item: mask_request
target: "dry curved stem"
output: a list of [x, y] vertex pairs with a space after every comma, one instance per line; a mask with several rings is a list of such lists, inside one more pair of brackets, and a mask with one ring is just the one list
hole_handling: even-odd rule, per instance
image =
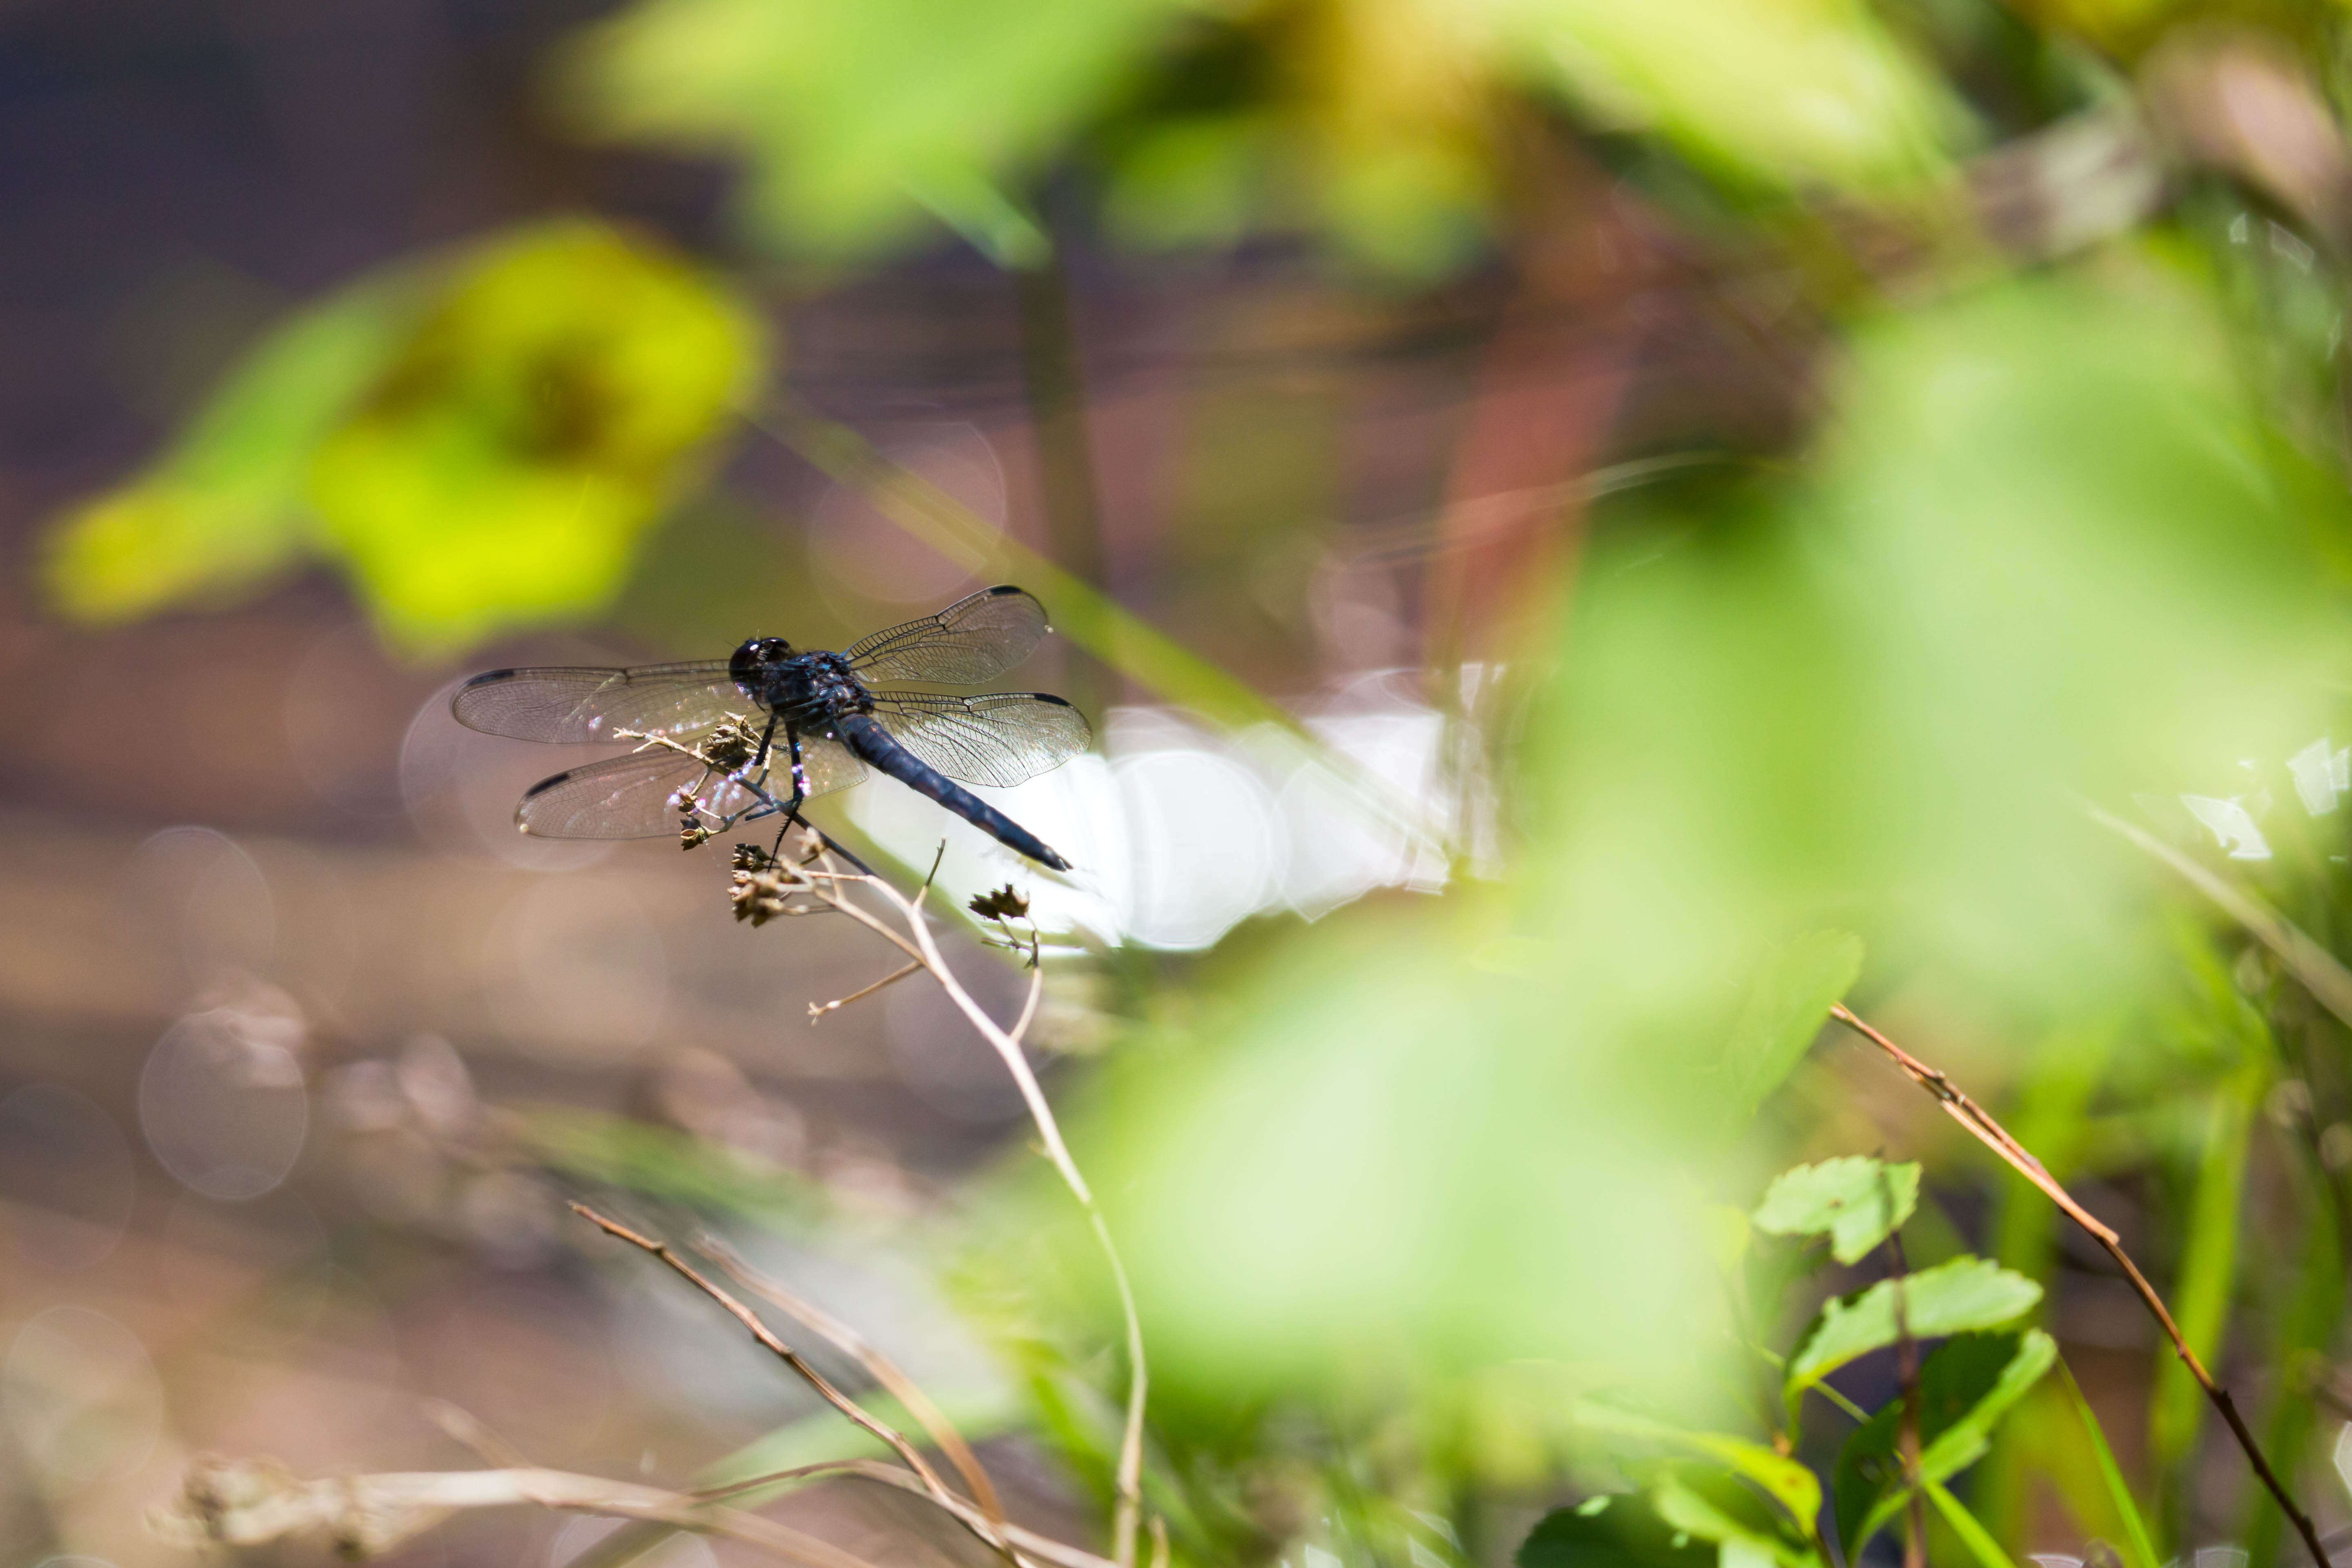
[[875, 1568], [866, 1558], [767, 1518], [660, 1489], [593, 1476], [537, 1468], [511, 1468], [483, 1471], [388, 1473], [301, 1480], [269, 1460], [202, 1460], [193, 1467], [179, 1498], [150, 1517], [159, 1533], [187, 1545], [257, 1546], [291, 1537], [324, 1534], [346, 1555], [368, 1556], [384, 1552], [457, 1512], [478, 1508], [525, 1505], [659, 1523], [757, 1545], [804, 1568]]
[[[1083, 1209], [1113, 1277], [1125, 1323], [1129, 1390], [1115, 1482], [1114, 1547], [1117, 1568], [1133, 1568], [1142, 1517], [1142, 1431], [1148, 1396], [1148, 1373], [1139, 1321], [1129, 1279], [1089, 1186], [1066, 1146], [1053, 1110], [1023, 1052], [1021, 1041], [1034, 1019], [1042, 984], [1042, 971], [1032, 963], [1032, 992], [1013, 1032], [1003, 1029], [982, 1008], [945, 963], [923, 910], [940, 859], [911, 900], [872, 873], [842, 872], [831, 840], [793, 814], [786, 815], [814, 838], [816, 847], [804, 861], [755, 854], [736, 877], [761, 879], [760, 890], [781, 904], [805, 897], [852, 919], [898, 948], [910, 961], [930, 973], [957, 1008], [998, 1054], [1024, 1100], [1046, 1155]], [[903, 932], [848, 895], [855, 887], [865, 887], [891, 907], [905, 923]], [[730, 1300], [672, 1258], [665, 1258], [723, 1300]], [[782, 806], [756, 784], [745, 785], [774, 809]], [[758, 1321], [738, 1304], [734, 1307], [749, 1326]], [[668, 742], [715, 766], [703, 753]]]
[[[1089, 1186], [1067, 1148], [1050, 1104], [1023, 1051], [1022, 1041], [1034, 1018], [1042, 992], [1042, 967], [1032, 966], [1030, 991], [1019, 1019], [1010, 1032], [997, 1024], [969, 993], [947, 964], [923, 911], [931, 879], [910, 899], [877, 877], [841, 874], [821, 847], [818, 860], [824, 869], [795, 872], [801, 889], [888, 940], [930, 973], [960, 1012], [998, 1055], [1020, 1092], [1046, 1155], [1085, 1212], [1112, 1276], [1123, 1314], [1129, 1382], [1116, 1479], [1114, 1554], [1117, 1568], [1134, 1568], [1141, 1516], [1142, 1430], [1148, 1398], [1148, 1372], [1139, 1315], [1129, 1279]], [[847, 889], [862, 885], [891, 907], [905, 923], [903, 932], [848, 896]]]
[[1831, 1007], [1831, 1016], [1880, 1047], [1952, 1118], [2045, 1194], [2111, 1256], [2169, 1341], [2175, 1352], [2223, 1418], [2257, 1476], [2299, 1533], [2318, 1568], [2331, 1568], [2327, 1552], [2310, 1517], [2297, 1505], [2270, 1465], [2227, 1390], [2216, 1382], [2184, 1337], [2160, 1297], [2120, 1244], [2118, 1234], [2086, 1210], [1989, 1112], [1953, 1084], [1946, 1074], [1912, 1056], [1840, 1003]]
[[[933, 1468], [907, 1437], [864, 1409], [773, 1332], [757, 1314], [697, 1269], [665, 1242], [644, 1235], [575, 1201], [570, 1208], [603, 1230], [651, 1254], [734, 1316], [763, 1348], [769, 1350], [844, 1415], [896, 1451], [922, 1487], [945, 1507], [957, 1502]], [[992, 1521], [983, 1516], [979, 1522], [965, 1521], [975, 1535], [1016, 1565], [1021, 1560]]]
[[[718, 1499], [793, 1481], [838, 1476], [886, 1484], [925, 1499], [969, 1521], [977, 1510], [960, 1500], [940, 1500], [923, 1489], [918, 1480], [899, 1468], [867, 1459], [851, 1458], [824, 1461], [751, 1478], [694, 1494], [698, 1498]], [[1024, 1556], [1062, 1568], [1117, 1568], [1110, 1559], [1013, 1524], [1003, 1526], [1008, 1539]]]
[[938, 1405], [899, 1367], [848, 1324], [752, 1268], [724, 1239], [707, 1232], [697, 1237], [695, 1247], [713, 1258], [737, 1283], [788, 1313], [853, 1358], [912, 1415], [958, 1472], [983, 1515], [1002, 1533], [1005, 1527], [1003, 1506], [992, 1480], [965, 1439]]

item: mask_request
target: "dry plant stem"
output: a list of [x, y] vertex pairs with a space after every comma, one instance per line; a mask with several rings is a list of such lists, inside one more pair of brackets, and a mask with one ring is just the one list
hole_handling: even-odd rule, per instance
[[2117, 1233], [2084, 1208], [1990, 1113], [1958, 1089], [1943, 1072], [1913, 1057], [1841, 1004], [1832, 1005], [1831, 1016], [1878, 1046], [1957, 1121], [2048, 1196], [2071, 1219], [2101, 1245], [2120, 1268], [2171, 1343], [2178, 1356], [2220, 1413], [2260, 1479], [2297, 1530], [2318, 1568], [2330, 1568], [2328, 1554], [2312, 1521], [2294, 1501], [2267, 1461], [2231, 1396], [2212, 1377], [2186, 1340], [2158, 1294], [2121, 1246]]
[[[969, 1523], [978, 1517], [977, 1510], [957, 1499], [944, 1503], [923, 1489], [918, 1479], [898, 1468], [866, 1459], [829, 1460], [761, 1476], [696, 1494], [699, 1498], [719, 1498], [793, 1480], [829, 1476], [844, 1476], [888, 1485], [931, 1501]], [[1116, 1568], [1109, 1559], [1015, 1525], [1004, 1525], [1006, 1536], [1024, 1556], [1063, 1568]]]
[[[892, 1448], [936, 1500], [945, 1505], [953, 1499], [934, 1468], [905, 1436], [867, 1413], [783, 1342], [754, 1312], [690, 1265], [666, 1243], [643, 1235], [576, 1201], [569, 1206], [604, 1231], [651, 1254], [717, 1302], [739, 1321], [759, 1343], [779, 1358], [845, 1416]], [[983, 1526], [972, 1527], [982, 1541], [1017, 1564], [1020, 1560], [1003, 1536]]]
[[[1021, 1037], [1034, 1018], [1042, 987], [1042, 969], [1033, 969], [1031, 991], [1014, 1032], [1005, 1031], [978, 1005], [946, 964], [921, 910], [922, 892], [910, 900], [877, 879], [860, 879], [903, 915], [918, 958], [964, 1016], [998, 1054], [1023, 1097], [1047, 1156], [1084, 1210], [1113, 1277], [1125, 1321], [1129, 1387], [1116, 1478], [1114, 1557], [1118, 1568], [1134, 1568], [1141, 1513], [1142, 1427], [1148, 1395], [1148, 1375], [1139, 1315], [1129, 1279], [1089, 1186], [1067, 1149], [1052, 1110], [1022, 1050]], [[873, 914], [842, 894], [836, 876], [817, 895], [906, 949], [908, 942]]]
[[787, 1312], [853, 1358], [909, 1412], [958, 1471], [983, 1514], [1002, 1531], [1004, 1524], [1002, 1503], [991, 1479], [966, 1441], [945, 1414], [903, 1370], [845, 1322], [752, 1268], [719, 1237], [706, 1233], [697, 1238], [697, 1247], [712, 1257], [739, 1284]]
[[1916, 1342], [1910, 1331], [1907, 1310], [1907, 1260], [1898, 1229], [1889, 1233], [1887, 1243], [1895, 1267], [1895, 1310], [1897, 1342], [1898, 1373], [1904, 1402], [1898, 1441], [1906, 1482], [1909, 1491], [1904, 1556], [1905, 1568], [1926, 1568], [1926, 1522], [1924, 1493], [1920, 1482], [1920, 1371]]
[[323, 1531], [358, 1552], [381, 1552], [458, 1510], [524, 1505], [657, 1523], [759, 1545], [803, 1568], [875, 1568], [867, 1560], [811, 1535], [755, 1514], [716, 1506], [682, 1494], [598, 1477], [533, 1468], [513, 1468], [485, 1471], [392, 1473], [287, 1482], [264, 1491], [241, 1489], [232, 1497], [217, 1487], [198, 1497], [207, 1475], [194, 1475], [180, 1504], [155, 1516], [159, 1529], [188, 1541], [249, 1547]]
[[826, 1015], [855, 1003], [887, 987], [899, 980], [921, 971], [921, 963], [911, 961], [891, 973], [853, 993], [822, 1005], [811, 1004], [809, 1020], [813, 1026]]

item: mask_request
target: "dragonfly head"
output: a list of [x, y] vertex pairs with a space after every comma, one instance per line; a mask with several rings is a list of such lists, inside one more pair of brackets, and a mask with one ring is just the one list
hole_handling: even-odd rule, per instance
[[759, 697], [769, 689], [774, 672], [795, 655], [792, 645], [782, 637], [760, 637], [747, 640], [735, 650], [730, 660], [730, 674], [735, 684], [748, 695]]

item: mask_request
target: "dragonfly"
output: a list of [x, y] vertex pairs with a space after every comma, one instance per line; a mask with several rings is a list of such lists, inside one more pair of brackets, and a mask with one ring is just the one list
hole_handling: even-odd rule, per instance
[[462, 725], [490, 735], [550, 742], [637, 740], [637, 750], [549, 776], [523, 795], [515, 817], [523, 833], [554, 838], [630, 839], [684, 832], [689, 846], [740, 821], [779, 815], [794, 820], [805, 801], [856, 784], [877, 771], [929, 797], [1019, 853], [1058, 871], [1071, 868], [1062, 855], [965, 786], [1013, 786], [1057, 767], [1087, 748], [1092, 734], [1084, 715], [1062, 698], [1041, 692], [949, 693], [875, 689], [879, 682], [978, 686], [1016, 667], [1051, 629], [1042, 603], [1016, 586], [997, 585], [969, 595], [938, 613], [875, 633], [840, 652], [797, 650], [782, 637], [752, 637], [726, 658], [623, 668], [540, 667], [497, 669], [469, 678], [452, 698], [452, 714]]

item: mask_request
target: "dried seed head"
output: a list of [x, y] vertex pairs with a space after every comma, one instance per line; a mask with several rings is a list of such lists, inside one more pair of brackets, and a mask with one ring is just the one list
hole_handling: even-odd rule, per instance
[[975, 897], [969, 901], [968, 908], [982, 918], [1003, 921], [1025, 916], [1029, 910], [1029, 902], [1008, 883], [1004, 887]]
[[755, 870], [739, 869], [731, 877], [730, 899], [737, 920], [749, 920], [756, 928], [769, 920], [791, 912], [787, 906], [790, 894], [782, 875], [771, 868]]
[[709, 732], [699, 749], [704, 759], [718, 769], [731, 770], [751, 761], [756, 755], [763, 725], [753, 725], [741, 715], [730, 715]]

